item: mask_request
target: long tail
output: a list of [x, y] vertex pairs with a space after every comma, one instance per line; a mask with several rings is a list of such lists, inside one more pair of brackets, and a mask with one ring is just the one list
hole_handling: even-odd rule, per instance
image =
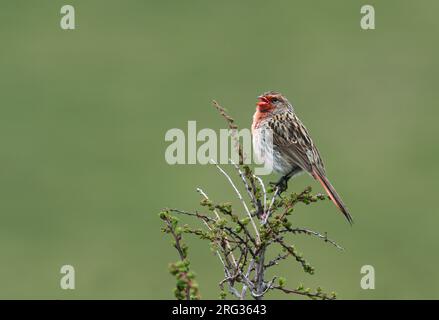
[[343, 214], [351, 225], [353, 224], [353, 219], [345, 205], [336, 191], [324, 174], [321, 173], [318, 169], [314, 168], [313, 169], [313, 175], [315, 179], [319, 181], [332, 201], [339, 209]]

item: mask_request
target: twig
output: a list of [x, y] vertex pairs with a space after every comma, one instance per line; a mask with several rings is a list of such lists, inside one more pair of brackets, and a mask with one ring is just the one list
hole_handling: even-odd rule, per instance
[[[207, 200], [209, 200], [209, 198], [205, 192], [200, 188], [198, 188], [196, 189], [198, 193], [199, 193]], [[214, 214], [216, 215], [217, 219], [220, 219], [220, 217], [216, 210], [213, 210]]]
[[288, 294], [296, 294], [306, 296], [310, 298], [317, 298], [329, 300], [334, 300], [335, 298], [336, 297], [332, 297], [320, 292], [313, 293], [301, 290], [293, 289], [288, 289], [277, 285], [275, 286], [271, 286], [271, 289], [276, 289]]
[[275, 258], [269, 261], [264, 267], [267, 268], [271, 267], [275, 265], [278, 265], [279, 261], [282, 260], [286, 259], [290, 254], [288, 253], [284, 253], [286, 254], [280, 254]]
[[211, 158], [211, 163], [213, 163], [218, 169], [227, 179], [235, 191], [245, 210], [248, 216], [249, 217], [255, 232], [257, 238], [258, 244], [260, 241], [260, 237], [258, 229], [248, 208], [246, 203], [243, 198], [233, 181], [227, 173], [212, 159]]
[[174, 230], [169, 220], [165, 220], [166, 223], [169, 231], [173, 237], [175, 241], [175, 245], [174, 246], [177, 250], [179, 254], [180, 258], [181, 261], [185, 260], [186, 256], [182, 248], [180, 243], [181, 239], [181, 236], [177, 235]]
[[244, 163], [244, 159], [246, 156], [243, 152], [241, 144], [240, 145], [239, 140], [236, 136], [236, 131], [238, 127], [235, 123], [233, 118], [228, 115], [225, 110], [217, 101], [213, 100], [212, 102], [214, 107], [218, 110], [221, 116], [227, 121], [229, 129], [231, 129], [232, 133], [232, 137], [234, 141], [235, 149], [236, 147], [239, 157], [239, 164], [243, 164]]
[[276, 190], [272, 198], [271, 202], [263, 220], [262, 225], [265, 225], [267, 223], [270, 216], [272, 212], [272, 208], [274, 204], [276, 198], [279, 194], [280, 189], [277, 187], [276, 186]]
[[303, 234], [312, 235], [317, 237], [331, 244], [337, 248], [343, 251], [345, 249], [344, 248], [337, 244], [335, 241], [328, 238], [326, 231], [324, 235], [320, 233], [309, 229], [303, 228], [291, 228], [278, 231], [282, 233], [289, 232], [294, 234], [298, 233], [299, 234]]
[[[180, 258], [181, 261], [185, 261], [186, 257], [185, 251], [183, 249], [181, 245], [181, 236], [177, 234], [176, 233], [168, 217], [164, 220], [168, 228], [168, 229], [175, 241], [174, 246], [179, 254]], [[186, 298], [186, 300], [190, 300], [190, 286], [187, 286], [184, 291]], [[185, 278], [187, 277], [187, 273], [182, 274]]]
[[246, 190], [255, 208], [258, 208], [258, 205], [255, 196], [251, 191], [251, 189], [244, 174], [238, 165], [231, 159], [229, 159], [229, 160], [238, 172], [238, 173], [242, 180]]
[[191, 216], [195, 217], [200, 218], [203, 220], [211, 222], [215, 222], [215, 219], [209, 217], [205, 215], [201, 214], [197, 212], [194, 213], [178, 209], [173, 208], [169, 208], [166, 210], [168, 210], [175, 213]]
[[[223, 265], [226, 279], [232, 279], [230, 273], [223, 260], [220, 253], [217, 250], [217, 254], [219, 259]], [[236, 296], [238, 298], [240, 298], [240, 296], [238, 291], [235, 287], [234, 289], [233, 283], [231, 280], [227, 280], [228, 284], [229, 292]], [[221, 289], [222, 288], [221, 286], [221, 282], [220, 285]]]
[[[207, 200], [209, 200], [207, 194], [200, 188], [195, 189]], [[233, 253], [234, 252], [230, 252], [230, 255], [235, 266], [237, 266], [236, 258], [235, 257]], [[230, 251], [230, 246], [229, 242], [227, 238], [224, 239], [224, 240], [227, 247]], [[218, 220], [221, 218], [215, 209], [213, 210]], [[212, 229], [207, 225], [210, 231]], [[218, 250], [217, 253], [219, 254]], [[228, 257], [226, 256], [225, 256], [226, 258]]]
[[[247, 271], [244, 276], [246, 278], [248, 278], [253, 268], [255, 261], [256, 260], [252, 259], [249, 264]], [[241, 299], [242, 301], [245, 297], [248, 286], [245, 283], [242, 288], [241, 295]]]
[[257, 179], [259, 183], [260, 184], [263, 191], [264, 199], [263, 206], [263, 210], [264, 214], [266, 212], [266, 208], [267, 196], [265, 186], [261, 178], [255, 175], [252, 176]]

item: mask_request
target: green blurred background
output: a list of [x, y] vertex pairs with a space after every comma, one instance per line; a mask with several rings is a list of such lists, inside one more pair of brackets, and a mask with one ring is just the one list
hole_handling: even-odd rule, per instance
[[[310, 287], [320, 285], [346, 299], [395, 298], [439, 298], [438, 210], [437, 206], [439, 145], [438, 136], [438, 2], [433, 0], [341, 1], [143, 1], [40, 1], [2, 0], [0, 6], [0, 298], [98, 298], [171, 299], [174, 282], [167, 270], [168, 263], [177, 259], [169, 238], [161, 234], [157, 213], [163, 206], [197, 209], [199, 197], [194, 188], [200, 186], [218, 202], [235, 198], [223, 177], [213, 167], [196, 165], [168, 166], [164, 159], [166, 131], [171, 128], [186, 128], [188, 120], [196, 120], [199, 128], [225, 128], [224, 123], [209, 103], [215, 98], [229, 110], [241, 127], [249, 127], [257, 96], [267, 90], [279, 90], [291, 100], [317, 143], [326, 163], [328, 175], [352, 211], [356, 224], [351, 228], [328, 201], [300, 209], [294, 217], [296, 224], [327, 232], [347, 249], [343, 252], [310, 237], [298, 236], [295, 243], [317, 270], [314, 276], [305, 275], [293, 261], [277, 268], [276, 273], [286, 276], [291, 287], [301, 282]], [[190, 240], [192, 265], [197, 273], [203, 298], [217, 298], [222, 269], [206, 244]], [[60, 9], [63, 4], [75, 5], [77, 30], [65, 31], [59, 27]], [[365, 4], [375, 5], [377, 30], [365, 31], [360, 29], [360, 7]], [[61, 290], [59, 268], [66, 263], [76, 268], [76, 290]], [[360, 267], [367, 264], [376, 267], [376, 290], [360, 289]], [[322, 190], [305, 174], [289, 184], [293, 191], [309, 185]], [[290, 298], [279, 294], [273, 298]]]

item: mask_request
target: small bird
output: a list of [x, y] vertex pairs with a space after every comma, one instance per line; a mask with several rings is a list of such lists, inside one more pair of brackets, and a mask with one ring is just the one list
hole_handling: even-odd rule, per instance
[[280, 93], [273, 91], [269, 91], [258, 97], [259, 101], [257, 105], [252, 124], [253, 147], [256, 156], [267, 165], [271, 166], [275, 172], [280, 173], [282, 176], [276, 184], [280, 193], [284, 192], [287, 188], [287, 184], [289, 179], [301, 173], [306, 172], [309, 174], [321, 184], [332, 201], [336, 205], [346, 218], [351, 225], [353, 220], [347, 208], [338, 194], [327, 178], [324, 165], [319, 152], [312, 140], [305, 126], [297, 116], [291, 103]]

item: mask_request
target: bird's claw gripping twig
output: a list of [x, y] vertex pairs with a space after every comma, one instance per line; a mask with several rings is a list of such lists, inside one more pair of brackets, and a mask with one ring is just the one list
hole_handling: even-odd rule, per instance
[[278, 194], [279, 196], [284, 192], [287, 190], [288, 186], [288, 180], [289, 180], [287, 176], [282, 176], [276, 183], [270, 182], [270, 186], [271, 185], [278, 189]]

